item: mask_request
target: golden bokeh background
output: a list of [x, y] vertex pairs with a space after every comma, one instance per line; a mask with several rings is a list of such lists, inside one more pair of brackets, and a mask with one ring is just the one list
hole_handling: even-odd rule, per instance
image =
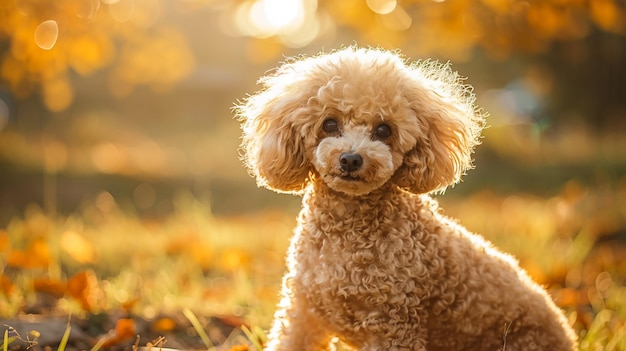
[[[486, 174], [501, 161], [527, 168], [564, 163], [582, 171], [582, 181], [589, 181], [597, 170], [587, 169], [599, 160], [607, 161], [611, 175], [623, 172], [626, 107], [624, 101], [626, 10], [624, 3], [614, 0], [561, 0], [539, 1], [490, 0], [231, 0], [6, 0], [0, 6], [0, 163], [7, 170], [2, 177], [0, 207], [5, 208], [4, 221], [31, 201], [71, 210], [86, 196], [104, 189], [131, 200], [142, 209], [167, 210], [166, 200], [174, 188], [189, 188], [212, 197], [217, 212], [257, 208], [273, 198], [255, 190], [238, 160], [238, 127], [230, 111], [235, 101], [256, 90], [255, 80], [289, 56], [311, 54], [353, 44], [399, 49], [410, 59], [432, 58], [450, 62], [476, 89], [479, 104], [491, 113], [484, 146], [479, 149], [478, 174]], [[526, 181], [498, 179], [507, 188], [547, 190], [572, 177], [563, 173], [537, 180], [538, 186]], [[471, 191], [490, 184], [470, 175]], [[263, 200], [249, 202], [251, 191]]]
[[[166, 334], [171, 341], [190, 334], [188, 324], [179, 312], [189, 307], [205, 316], [224, 315], [245, 319], [252, 327], [269, 327], [283, 268], [283, 256], [301, 199], [257, 188], [239, 161], [240, 128], [231, 111], [235, 103], [257, 89], [256, 80], [291, 56], [311, 55], [354, 44], [400, 50], [408, 60], [432, 59], [450, 63], [474, 88], [478, 103], [489, 114], [482, 144], [475, 153], [476, 168], [439, 198], [446, 213], [514, 255], [536, 280], [545, 285], [575, 327], [581, 339], [581, 351], [626, 349], [626, 92], [626, 2], [619, 0], [0, 0], [0, 317], [4, 326], [27, 312], [46, 316], [70, 314], [83, 321], [105, 312], [101, 334], [111, 335], [111, 324], [124, 336]], [[86, 341], [74, 340], [72, 345], [79, 350], [95, 346]], [[178, 344], [181, 349], [200, 348], [195, 342]], [[56, 346], [62, 333], [51, 333]], [[111, 345], [129, 341], [118, 336]]]

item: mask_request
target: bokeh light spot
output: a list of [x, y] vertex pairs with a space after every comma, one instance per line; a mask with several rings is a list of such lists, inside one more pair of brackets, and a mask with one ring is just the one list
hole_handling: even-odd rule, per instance
[[47, 20], [39, 24], [36, 29], [34, 34], [34, 38], [36, 45], [42, 49], [46, 50], [50, 50], [54, 47], [57, 41], [59, 31], [57, 22], [53, 20]]
[[161, 12], [161, 8], [159, 0], [137, 0], [135, 3], [135, 7], [131, 21], [138, 26], [143, 28], [147, 28], [153, 25], [155, 21], [159, 18]]
[[240, 33], [260, 38], [264, 38], [276, 35], [286, 34], [293, 32], [302, 27], [305, 20], [305, 7], [302, 0], [258, 0], [253, 3], [244, 3], [239, 6], [235, 15], [235, 20]]
[[73, 259], [79, 263], [83, 264], [95, 262], [96, 254], [94, 246], [90, 242], [77, 232], [69, 230], [62, 233], [60, 243], [63, 250]]
[[133, 16], [135, 9], [135, 0], [119, 0], [109, 5], [109, 11], [111, 15], [116, 21], [121, 22], [125, 22], [130, 20]]
[[397, 1], [395, 0], [366, 0], [366, 2], [369, 8], [376, 13], [381, 14], [387, 14], [391, 13], [395, 9], [397, 5]]
[[64, 76], [59, 76], [42, 82], [42, 86], [43, 100], [47, 108], [52, 111], [61, 111], [65, 109], [73, 102], [74, 96], [73, 88], [68, 78]]
[[76, 6], [75, 12], [77, 17], [84, 19], [90, 19], [94, 17], [98, 10], [100, 6], [100, 1], [96, 0], [83, 0], [85, 1], [76, 2], [75, 6]]
[[91, 157], [94, 164], [98, 170], [104, 173], [111, 173], [111, 174], [122, 171], [125, 167], [127, 158], [125, 153], [112, 143], [103, 142], [94, 147], [91, 152]]
[[397, 6], [394, 10], [387, 14], [381, 16], [381, 21], [384, 26], [392, 30], [400, 32], [409, 29], [412, 24], [412, 17], [401, 7]]

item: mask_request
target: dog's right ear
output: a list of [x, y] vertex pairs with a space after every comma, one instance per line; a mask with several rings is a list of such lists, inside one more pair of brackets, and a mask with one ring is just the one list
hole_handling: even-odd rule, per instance
[[309, 177], [310, 165], [304, 150], [304, 137], [297, 121], [302, 119], [306, 102], [300, 101], [298, 92], [290, 91], [287, 77], [281, 77], [280, 69], [277, 74], [263, 78], [261, 82], [265, 84], [265, 89], [249, 97], [245, 101], [234, 108], [237, 117], [240, 121], [243, 133], [241, 146], [242, 158], [250, 173], [256, 180], [258, 185], [283, 193], [302, 193], [308, 182]]

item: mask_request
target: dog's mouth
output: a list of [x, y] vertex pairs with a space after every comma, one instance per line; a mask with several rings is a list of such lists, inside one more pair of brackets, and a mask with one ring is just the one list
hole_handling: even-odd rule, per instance
[[358, 183], [362, 183], [366, 182], [366, 179], [359, 175], [352, 172], [333, 172], [324, 176], [327, 182], [341, 182], [345, 184], [348, 183], [354, 184]]
[[368, 193], [382, 185], [381, 179], [372, 178], [370, 173], [362, 171], [345, 172], [337, 171], [324, 174], [323, 176], [323, 180], [331, 189], [353, 196], [360, 196]]
[[363, 180], [362, 178], [357, 175], [349, 173], [343, 173], [338, 177], [341, 179], [345, 181], [352, 182], [359, 182]]

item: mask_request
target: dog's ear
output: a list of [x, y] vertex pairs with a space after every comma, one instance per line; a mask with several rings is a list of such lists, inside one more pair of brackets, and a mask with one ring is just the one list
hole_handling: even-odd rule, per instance
[[248, 169], [250, 174], [255, 177], [258, 185], [280, 192], [289, 193], [301, 193], [305, 188], [309, 178], [310, 165], [305, 153], [303, 131], [298, 125], [298, 121], [304, 117], [298, 115], [304, 113], [303, 102], [298, 98], [299, 94], [294, 91], [289, 91], [287, 73], [279, 71], [276, 75], [265, 77], [262, 81], [266, 86], [265, 90], [251, 96], [243, 103], [235, 107], [235, 112], [241, 123], [243, 132], [241, 148], [242, 152], [242, 158]]
[[479, 137], [484, 124], [484, 118], [474, 105], [474, 97], [469, 87], [462, 84], [460, 78], [446, 65], [428, 61], [412, 65], [405, 94], [416, 116], [421, 132], [413, 149], [406, 153], [402, 164], [394, 176], [394, 181], [401, 187], [413, 193], [443, 192], [447, 187], [458, 182], [463, 174], [472, 167], [472, 154], [475, 146], [479, 144]]

